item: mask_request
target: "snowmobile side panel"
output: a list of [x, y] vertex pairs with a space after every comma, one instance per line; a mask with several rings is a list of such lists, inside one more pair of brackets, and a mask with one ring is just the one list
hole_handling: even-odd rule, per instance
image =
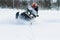
[[20, 17], [26, 20], [31, 20], [31, 18], [25, 13], [27, 12], [24, 12], [20, 14]]

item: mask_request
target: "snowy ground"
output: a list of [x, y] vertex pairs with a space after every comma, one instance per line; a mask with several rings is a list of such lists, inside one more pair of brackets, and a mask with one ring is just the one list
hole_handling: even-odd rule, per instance
[[28, 23], [22, 23], [22, 21], [20, 22], [19, 18], [17, 21], [15, 18], [15, 13], [19, 11], [22, 12], [23, 12], [23, 10], [13, 9], [1, 9], [0, 7], [0, 40], [60, 40], [60, 10], [56, 11], [58, 10], [39, 10], [39, 16], [40, 14], [39, 18], [36, 18], [35, 21], [34, 20], [32, 25]]

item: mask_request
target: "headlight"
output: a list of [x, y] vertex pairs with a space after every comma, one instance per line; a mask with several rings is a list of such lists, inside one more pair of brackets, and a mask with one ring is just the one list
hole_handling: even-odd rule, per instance
[[30, 14], [30, 12], [27, 13]]
[[33, 15], [29, 15], [32, 17], [33, 17]]

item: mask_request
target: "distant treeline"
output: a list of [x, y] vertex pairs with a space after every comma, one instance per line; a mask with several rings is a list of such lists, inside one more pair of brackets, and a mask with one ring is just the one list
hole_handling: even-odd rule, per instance
[[[5, 8], [27, 8], [28, 4], [31, 5], [33, 3], [32, 0], [30, 1], [25, 1], [27, 0], [22, 1], [18, 0], [0, 0], [0, 7]], [[40, 1], [42, 0], [38, 0], [36, 3], [39, 5], [39, 9], [40, 7], [43, 8], [49, 8], [57, 6], [58, 8], [60, 5], [60, 1], [58, 0], [54, 3], [53, 4], [51, 0], [46, 1], [48, 0]]]
[[18, 8], [22, 7], [27, 6], [27, 1], [22, 1], [16, 0], [12, 1], [14, 0], [0, 0], [0, 7], [4, 8], [8, 7], [6, 8]]

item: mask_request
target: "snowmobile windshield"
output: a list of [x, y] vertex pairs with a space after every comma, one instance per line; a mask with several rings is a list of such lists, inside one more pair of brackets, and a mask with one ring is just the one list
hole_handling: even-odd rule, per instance
[[38, 15], [38, 14], [32, 7], [28, 7], [28, 8], [31, 13], [31, 14]]

